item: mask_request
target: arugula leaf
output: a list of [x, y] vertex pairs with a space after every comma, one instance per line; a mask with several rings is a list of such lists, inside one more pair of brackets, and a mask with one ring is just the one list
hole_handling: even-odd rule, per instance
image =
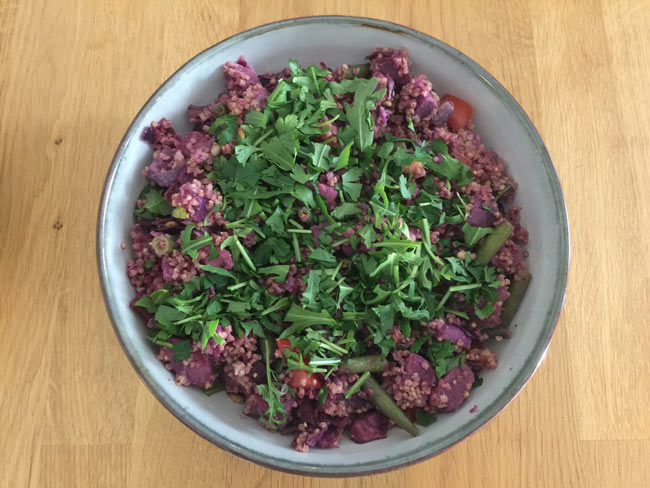
[[405, 175], [401, 174], [399, 178], [400, 192], [403, 198], [407, 200], [411, 198], [414, 194], [417, 188], [416, 184], [413, 182], [407, 185], [407, 181]]
[[206, 232], [204, 232], [204, 236], [195, 240], [191, 240], [191, 233], [195, 225], [191, 224], [186, 227], [181, 235], [183, 246], [182, 244], [181, 251], [182, 253], [187, 254], [194, 259], [198, 259], [198, 250], [208, 246], [214, 247], [212, 237]]
[[283, 331], [279, 338], [282, 339], [297, 333], [308, 327], [315, 325], [323, 325], [336, 326], [336, 320], [332, 318], [328, 312], [324, 310], [319, 312], [308, 311], [297, 305], [294, 303], [284, 317], [284, 322], [290, 322], [294, 325], [292, 325]]
[[329, 155], [330, 150], [330, 146], [326, 144], [318, 143], [313, 143], [314, 152], [311, 155], [312, 164], [316, 167], [326, 170], [330, 168]]

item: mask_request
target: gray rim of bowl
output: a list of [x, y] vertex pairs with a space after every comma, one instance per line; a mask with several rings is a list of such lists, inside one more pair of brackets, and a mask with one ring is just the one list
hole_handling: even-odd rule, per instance
[[[266, 467], [291, 473], [334, 477], [379, 473], [420, 462], [444, 451], [475, 432], [502, 411], [520, 392], [544, 359], [564, 302], [568, 274], [570, 254], [568, 217], [560, 182], [548, 151], [533, 123], [513, 97], [494, 77], [464, 54], [443, 42], [426, 34], [398, 24], [371, 18], [339, 16], [317, 16], [283, 20], [256, 27], [227, 38], [194, 56], [166, 80], [147, 101], [128, 128], [118, 147], [107, 174], [98, 213], [96, 247], [99, 274], [102, 291], [112, 324], [121, 345], [133, 367], [155, 397], [174, 415], [197, 434], [221, 448], [240, 457]], [[140, 137], [136, 131], [142, 124], [145, 112], [161, 94], [173, 88], [173, 80], [214, 51], [228, 47], [242, 40], [289, 26], [328, 22], [384, 30], [408, 36], [444, 52], [473, 72], [497, 95], [519, 121], [539, 151], [552, 187], [556, 216], [561, 226], [560, 244], [561, 256], [557, 263], [556, 270], [561, 281], [557, 283], [551, 306], [546, 315], [544, 331], [533, 352], [516, 378], [491, 405], [482, 409], [475, 419], [460, 430], [433, 441], [423, 448], [400, 453], [389, 459], [340, 467], [324, 466], [313, 463], [290, 462], [260, 453], [241, 444], [231, 442], [209, 427], [188, 415], [174, 399], [156, 389], [155, 382], [147, 373], [134, 350], [124, 342], [121, 332], [128, 324], [117, 323], [115, 318], [117, 307], [107, 277], [107, 258], [104, 245], [106, 228], [105, 223], [111, 189], [126, 147], [134, 137]], [[305, 460], [317, 458], [316, 454], [305, 456]]]

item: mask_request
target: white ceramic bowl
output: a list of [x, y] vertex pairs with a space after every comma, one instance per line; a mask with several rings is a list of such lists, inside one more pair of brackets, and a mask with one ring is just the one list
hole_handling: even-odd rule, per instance
[[[417, 462], [438, 453], [471, 434], [502, 410], [518, 393], [543, 359], [563, 303], [569, 259], [568, 221], [560, 185], [549, 154], [533, 124], [508, 92], [488, 73], [457, 50], [429, 36], [395, 24], [364, 18], [336, 17], [317, 17], [288, 20], [258, 27], [222, 41], [188, 61], [158, 89], [135, 117], [119, 146], [107, 176], [98, 217], [97, 246], [99, 273], [106, 304], [118, 337], [133, 366], [155, 396], [186, 425], [215, 444], [239, 456], [271, 468], [300, 473], [335, 476], [358, 475], [387, 470]], [[121, 249], [120, 243], [130, 244], [129, 231], [133, 223], [133, 203], [146, 182], [139, 172], [151, 159], [151, 150], [140, 138], [143, 128], [153, 121], [167, 116], [181, 133], [190, 130], [185, 114], [188, 104], [209, 104], [224, 87], [222, 64], [243, 54], [258, 72], [278, 71], [287, 65], [288, 58], [296, 58], [304, 65], [323, 61], [329, 66], [364, 62], [364, 57], [376, 47], [407, 47], [414, 73], [425, 73], [439, 93], [452, 93], [469, 101], [475, 108], [474, 121], [487, 146], [499, 152], [519, 186], [516, 204], [523, 206], [522, 219], [530, 234], [528, 267], [534, 277], [514, 322], [519, 325], [510, 340], [490, 345], [498, 352], [499, 368], [481, 374], [484, 386], [473, 391], [469, 400], [455, 413], [439, 416], [439, 420], [414, 439], [400, 428], [391, 430], [387, 439], [359, 445], [343, 439], [339, 449], [314, 449], [306, 455], [292, 450], [289, 437], [273, 434], [261, 428], [255, 420], [243, 416], [240, 408], [223, 395], [207, 396], [195, 389], [176, 386], [162, 364], [155, 359], [153, 345], [145, 338], [145, 329], [128, 304], [135, 294], [125, 274], [131, 251]], [[478, 411], [469, 413], [475, 404]]]

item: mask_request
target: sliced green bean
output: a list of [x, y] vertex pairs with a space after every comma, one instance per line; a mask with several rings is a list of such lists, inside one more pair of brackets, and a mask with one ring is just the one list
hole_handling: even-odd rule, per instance
[[[361, 78], [369, 78], [371, 73], [370, 70], [370, 65], [366, 63], [366, 64], [349, 65], [348, 69], [344, 75], [344, 79], [353, 79], [358, 77]], [[358, 72], [355, 75], [354, 70], [358, 68]]]
[[501, 248], [511, 235], [513, 231], [513, 227], [509, 222], [505, 220], [495, 228], [493, 232], [484, 239], [476, 254], [476, 262], [481, 265], [487, 265]]
[[392, 398], [371, 375], [365, 381], [363, 385], [363, 389], [369, 392], [369, 398], [376, 408], [399, 426], [408, 432], [413, 436], [419, 435], [419, 429], [410, 421], [406, 415], [395, 402]]
[[344, 374], [360, 374], [366, 372], [376, 373], [384, 371], [388, 366], [388, 361], [380, 355], [368, 355], [348, 359], [346, 363], [339, 366], [339, 371]]
[[520, 270], [517, 274], [520, 280], [513, 280], [509, 288], [510, 295], [503, 305], [500, 328], [507, 329], [509, 326], [519, 306], [529, 284], [532, 276], [527, 270]]

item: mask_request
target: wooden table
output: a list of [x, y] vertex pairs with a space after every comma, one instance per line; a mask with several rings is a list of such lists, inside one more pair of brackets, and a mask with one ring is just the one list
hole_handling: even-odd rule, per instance
[[[186, 4], [156, 1], [0, 0], [0, 486], [5, 487], [177, 486], [298, 487], [479, 486], [628, 487], [647, 486], [650, 481], [650, 416], [650, 229], [650, 207], [647, 198], [650, 173], [650, 1], [538, 2], [534, 0], [479, 2], [452, 0], [438, 2], [346, 1], [193, 1]], [[430, 461], [385, 475], [345, 480], [310, 479], [273, 472], [235, 458], [196, 436], [157, 403], [131, 368], [114, 335], [101, 298], [95, 264], [95, 218], [104, 176], [124, 130], [149, 95], [189, 57], [226, 37], [259, 24], [290, 17], [333, 13], [378, 17], [411, 26], [446, 41], [476, 60], [505, 85], [534, 120], [554, 158], [566, 195], [572, 229], [572, 262], [566, 305], [546, 361], [524, 391], [501, 415], [473, 437]]]

